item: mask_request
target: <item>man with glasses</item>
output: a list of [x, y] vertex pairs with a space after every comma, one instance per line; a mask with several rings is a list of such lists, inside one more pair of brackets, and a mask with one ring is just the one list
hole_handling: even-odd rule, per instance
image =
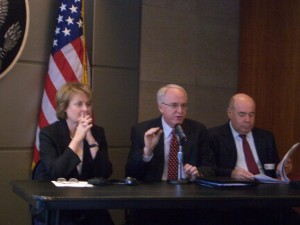
[[161, 114], [158, 118], [146, 121], [133, 126], [131, 133], [131, 141], [132, 143], [126, 167], [126, 176], [131, 176], [142, 181], [155, 181], [168, 180], [168, 162], [170, 150], [171, 135], [175, 125], [180, 124], [187, 137], [188, 141], [183, 146], [183, 165], [182, 178], [190, 180], [195, 180], [197, 176], [206, 175], [210, 175], [213, 173], [211, 157], [210, 153], [205, 146], [205, 141], [207, 137], [207, 132], [205, 126], [198, 122], [186, 118], [188, 103], [188, 97], [186, 91], [180, 86], [173, 84], [169, 84], [159, 89], [157, 93], [157, 100], [158, 108]]
[[[180, 124], [185, 134], [188, 141], [182, 146], [183, 160], [182, 179], [190, 180], [194, 180], [199, 176], [213, 175], [214, 172], [211, 152], [206, 148], [207, 132], [206, 127], [200, 123], [186, 118], [188, 103], [188, 97], [186, 91], [180, 86], [173, 84], [168, 84], [157, 91], [157, 104], [161, 115], [157, 118], [142, 122], [132, 127], [131, 134], [131, 147], [126, 166], [126, 175], [145, 182], [152, 182], [165, 180], [170, 180], [170, 163], [169, 160], [172, 150], [172, 133], [176, 125]], [[193, 210], [163, 210], [138, 210], [138, 212], [130, 211], [129, 224], [147, 224], [151, 225], [166, 224], [198, 224], [198, 213], [193, 212]], [[178, 179], [175, 174], [171, 179]]]

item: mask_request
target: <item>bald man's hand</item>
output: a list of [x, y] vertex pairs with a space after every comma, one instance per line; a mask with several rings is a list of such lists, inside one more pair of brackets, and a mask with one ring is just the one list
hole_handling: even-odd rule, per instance
[[231, 176], [233, 178], [239, 180], [249, 180], [251, 181], [255, 179], [253, 174], [246, 170], [242, 168], [236, 168], [232, 171]]

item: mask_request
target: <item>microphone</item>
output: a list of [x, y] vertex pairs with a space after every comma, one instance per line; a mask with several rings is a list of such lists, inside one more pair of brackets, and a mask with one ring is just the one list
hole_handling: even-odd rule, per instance
[[176, 124], [175, 127], [176, 132], [179, 137], [180, 143], [182, 144], [188, 141], [188, 140], [180, 124]]

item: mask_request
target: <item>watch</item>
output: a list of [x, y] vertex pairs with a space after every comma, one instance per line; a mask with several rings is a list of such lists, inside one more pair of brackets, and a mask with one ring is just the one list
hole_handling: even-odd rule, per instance
[[96, 142], [93, 144], [89, 145], [89, 149], [90, 148], [98, 147], [99, 146], [97, 142]]

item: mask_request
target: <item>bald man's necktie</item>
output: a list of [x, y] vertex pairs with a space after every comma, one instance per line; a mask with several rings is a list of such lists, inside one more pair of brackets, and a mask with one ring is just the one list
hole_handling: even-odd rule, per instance
[[176, 180], [178, 177], [178, 155], [179, 145], [178, 138], [177, 138], [175, 129], [173, 129], [172, 134], [170, 145], [169, 157], [168, 166], [168, 180]]
[[246, 162], [248, 169], [248, 171], [255, 175], [255, 174], [259, 174], [260, 172], [256, 163], [250, 147], [248, 142], [246, 138], [246, 135], [238, 135], [242, 138], [243, 144], [243, 149]]

